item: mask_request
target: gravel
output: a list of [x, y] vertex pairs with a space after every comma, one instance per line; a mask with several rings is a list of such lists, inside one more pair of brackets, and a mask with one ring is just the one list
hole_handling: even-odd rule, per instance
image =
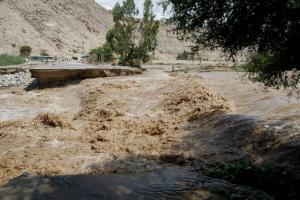
[[0, 88], [8, 87], [19, 86], [23, 86], [28, 85], [34, 80], [31, 78], [31, 74], [29, 70], [30, 69], [22, 69], [22, 70], [16, 73], [12, 74], [0, 75]]

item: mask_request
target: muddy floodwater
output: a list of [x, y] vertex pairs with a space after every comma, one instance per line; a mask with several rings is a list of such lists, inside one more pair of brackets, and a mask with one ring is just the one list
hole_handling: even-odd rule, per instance
[[[103, 199], [123, 199], [127, 200], [136, 199], [147, 199], [151, 200], [160, 199], [205, 199], [209, 200], [230, 199], [235, 198], [246, 199], [246, 198], [271, 200], [272, 197], [261, 191], [228, 183], [224, 181], [202, 176], [196, 171], [186, 168], [170, 167], [163, 170], [157, 170], [153, 172], [149, 172], [135, 175], [83, 175], [51, 177], [44, 177], [32, 176], [24, 174], [13, 181], [8, 185], [0, 190], [0, 193], [8, 199], [18, 199], [19, 196], [23, 199], [87, 199], [96, 200]], [[230, 193], [227, 198], [221, 193], [225, 191]]]
[[[259, 85], [247, 82], [243, 77], [241, 73], [233, 72], [204, 72], [196, 74], [203, 79], [203, 83], [230, 100], [234, 104], [237, 113], [255, 116], [267, 119], [285, 119], [293, 121], [300, 121], [300, 101], [295, 97], [289, 97], [286, 93], [272, 89], [266, 89]], [[59, 112], [66, 111], [70, 112], [70, 103], [74, 104], [73, 107], [79, 107], [80, 102], [79, 102], [78, 98], [80, 94], [76, 94], [64, 93], [55, 95], [51, 97], [39, 98], [39, 97], [45, 94], [41, 91], [26, 92], [26, 97], [23, 88], [13, 88], [0, 91], [0, 98], [1, 102], [0, 109], [0, 121], [15, 119], [31, 116], [38, 113], [50, 111]], [[156, 70], [155, 76], [149, 77], [150, 75], [143, 77], [138, 76], [129, 78], [114, 78], [117, 79], [123, 80], [130, 79], [134, 80], [151, 79], [166, 79], [170, 78], [164, 71], [156, 72], [159, 70]], [[64, 105], [64, 101], [68, 103], [67, 107]], [[69, 98], [77, 96], [77, 98], [72, 98], [71, 102]], [[114, 80], [108, 80], [104, 82], [109, 82]], [[163, 73], [159, 75], [156, 73]], [[104, 81], [101, 80], [100, 83]]]
[[224, 96], [228, 98], [233, 103], [236, 108], [236, 112], [241, 114], [250, 115], [266, 119], [290, 120], [292, 122], [300, 122], [300, 101], [296, 96], [290, 97], [284, 91], [280, 91], [272, 89], [266, 89], [261, 86], [252, 83], [248, 81], [242, 76], [244, 74], [233, 72], [208, 72], [206, 73], [199, 73], [199, 76], [203, 78], [205, 84], [212, 89]]
[[[299, 129], [300, 103], [297, 98], [289, 97], [283, 91], [267, 90], [257, 85], [241, 81], [241, 74], [234, 72], [207, 72], [171, 73], [168, 67], [158, 67], [154, 69], [149, 69], [141, 75], [122, 77], [89, 79], [55, 88], [36, 89], [28, 90], [20, 87], [0, 89], [0, 186], [0, 199], [159, 199], [274, 199], [273, 191], [251, 185], [241, 185], [223, 180], [205, 176], [203, 170], [234, 163], [240, 160], [249, 160], [257, 165], [275, 166], [299, 180], [300, 176], [300, 142]], [[285, 194], [291, 199], [298, 199], [299, 194], [292, 189]], [[274, 198], [282, 197], [281, 193]]]

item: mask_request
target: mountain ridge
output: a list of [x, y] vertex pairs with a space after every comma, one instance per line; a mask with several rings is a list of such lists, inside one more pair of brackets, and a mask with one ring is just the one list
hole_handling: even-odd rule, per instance
[[[47, 50], [51, 55], [70, 56], [88, 53], [90, 49], [98, 47], [104, 43], [107, 30], [113, 25], [112, 15], [111, 11], [107, 10], [93, 0], [0, 0], [0, 53], [18, 54], [20, 46], [27, 45], [33, 47], [33, 54], [37, 55], [43, 50]], [[168, 30], [170, 29], [164, 25], [160, 29], [158, 40], [159, 45], [156, 53], [158, 58], [167, 56], [174, 57], [179, 53], [187, 49], [187, 44], [178, 40], [176, 36]]]
[[50, 54], [72, 55], [78, 53], [85, 52], [94, 47], [99, 46], [104, 39], [106, 31], [112, 23], [111, 14], [99, 5], [94, 0], [65, 0], [61, 1], [57, 0], [11, 0], [9, 1], [5, 0], [0, 2], [0, 15], [2, 31], [0, 35], [2, 39], [0, 52], [17, 53], [19, 46], [26, 45], [32, 46], [34, 54], [38, 54], [42, 49], [48, 50]]

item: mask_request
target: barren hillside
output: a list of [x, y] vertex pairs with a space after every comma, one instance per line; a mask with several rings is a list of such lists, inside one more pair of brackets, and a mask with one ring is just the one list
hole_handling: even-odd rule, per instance
[[21, 0], [4, 0], [0, 2], [1, 33], [0, 34], [1, 39], [0, 46], [0, 52], [13, 52], [17, 53], [20, 45], [29, 45], [33, 47], [34, 53], [38, 53], [42, 49], [47, 49], [50, 53], [55, 54], [72, 55], [76, 53], [86, 52], [90, 49], [99, 45], [104, 40], [105, 34], [112, 22], [111, 14], [92, 0]]
[[[69, 56], [88, 52], [91, 48], [95, 48], [103, 43], [105, 39], [105, 33], [112, 24], [112, 17], [111, 12], [102, 7], [93, 0], [0, 0], [0, 53], [18, 53], [20, 45], [30, 45], [33, 49], [33, 54], [39, 54], [41, 50], [46, 49], [52, 54], [58, 55]], [[167, 27], [162, 27], [159, 36], [159, 47], [157, 51], [158, 58], [165, 55], [175, 55], [185, 49], [187, 45], [177, 40], [176, 36], [167, 31]]]

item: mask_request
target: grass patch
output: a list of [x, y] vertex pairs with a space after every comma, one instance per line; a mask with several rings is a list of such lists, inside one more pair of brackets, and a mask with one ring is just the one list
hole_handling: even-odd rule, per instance
[[0, 54], [0, 66], [16, 65], [21, 64], [25, 62], [24, 58], [17, 56], [10, 55], [6, 54]]

